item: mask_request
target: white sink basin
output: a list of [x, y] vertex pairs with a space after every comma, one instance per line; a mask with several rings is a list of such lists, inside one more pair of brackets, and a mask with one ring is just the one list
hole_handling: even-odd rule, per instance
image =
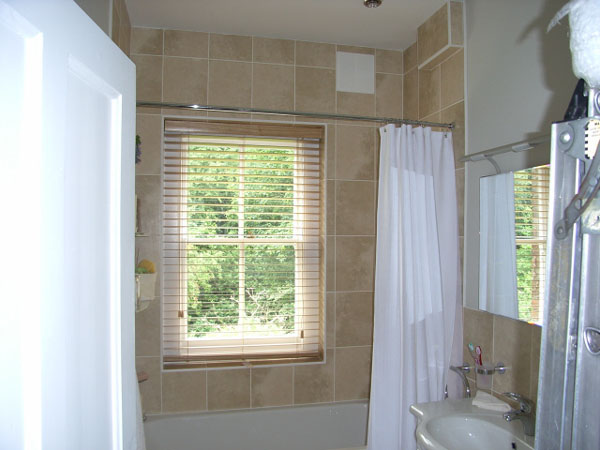
[[505, 450], [533, 450], [533, 437], [524, 436], [522, 423], [518, 420], [508, 423], [503, 418], [502, 413], [489, 411], [472, 406], [472, 399], [463, 399], [419, 404], [411, 406], [411, 413], [417, 417], [418, 422], [415, 434], [417, 441], [417, 445], [420, 450]]

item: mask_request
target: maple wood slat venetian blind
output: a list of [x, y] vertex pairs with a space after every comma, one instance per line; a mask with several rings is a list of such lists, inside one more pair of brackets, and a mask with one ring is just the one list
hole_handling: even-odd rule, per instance
[[163, 172], [163, 359], [166, 368], [222, 366], [322, 360], [324, 345], [324, 227], [323, 160], [322, 156], [323, 126], [309, 125], [221, 122], [205, 122], [173, 119], [165, 121]]
[[517, 278], [519, 318], [529, 321], [539, 323], [542, 318], [542, 306], [543, 302], [546, 272], [546, 255], [548, 228], [549, 192], [550, 166], [541, 166], [533, 168], [514, 172], [514, 189], [515, 223]]

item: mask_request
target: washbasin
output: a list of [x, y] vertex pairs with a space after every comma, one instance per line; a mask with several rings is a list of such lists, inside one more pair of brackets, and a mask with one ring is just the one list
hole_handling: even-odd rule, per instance
[[[475, 450], [480, 450], [484, 448], [491, 450], [526, 449], [531, 448], [514, 434], [519, 429], [510, 431], [499, 425], [492, 423], [494, 417], [489, 417], [486, 419], [481, 418], [476, 415], [463, 415], [458, 414], [433, 418], [429, 420], [425, 426], [430, 435], [438, 442], [448, 449]], [[518, 426], [521, 424], [514, 424]]]
[[505, 421], [501, 413], [481, 409], [472, 405], [472, 399], [463, 399], [459, 400], [448, 400], [419, 404], [411, 406], [411, 413], [417, 417], [417, 426], [415, 434], [418, 450], [533, 450], [533, 437], [525, 436], [521, 422], [516, 420], [510, 423]]

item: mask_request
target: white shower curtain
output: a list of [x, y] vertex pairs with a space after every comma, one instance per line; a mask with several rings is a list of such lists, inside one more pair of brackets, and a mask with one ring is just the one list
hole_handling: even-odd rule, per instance
[[414, 450], [416, 446], [414, 434], [416, 422], [408, 410], [412, 403], [442, 400], [454, 342], [453, 363], [462, 361], [462, 305], [458, 246], [458, 228], [452, 133], [432, 132], [430, 128], [396, 127], [389, 125], [380, 129], [381, 141], [379, 178], [374, 331], [368, 446], [372, 450]]
[[515, 232], [514, 183], [514, 177], [513, 172], [480, 178], [480, 245], [479, 308], [495, 314], [499, 314], [518, 319], [517, 281]]

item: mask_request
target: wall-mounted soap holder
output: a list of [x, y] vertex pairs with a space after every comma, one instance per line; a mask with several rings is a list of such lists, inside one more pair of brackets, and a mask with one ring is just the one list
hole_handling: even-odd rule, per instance
[[493, 375], [494, 373], [503, 374], [505, 373], [507, 368], [503, 362], [498, 362], [495, 366], [489, 365], [491, 364], [476, 365], [475, 368], [476, 373], [482, 375]]
[[155, 287], [157, 275], [156, 273], [151, 273], [147, 274], [135, 274], [136, 290], [136, 312], [141, 312], [147, 308], [152, 300], [154, 300], [156, 296], [155, 291]]
[[504, 374], [506, 370], [506, 366], [501, 361], [494, 366], [491, 364], [475, 365], [475, 369], [477, 382], [477, 387], [480, 389], [492, 389], [492, 376], [496, 373], [500, 374]]

